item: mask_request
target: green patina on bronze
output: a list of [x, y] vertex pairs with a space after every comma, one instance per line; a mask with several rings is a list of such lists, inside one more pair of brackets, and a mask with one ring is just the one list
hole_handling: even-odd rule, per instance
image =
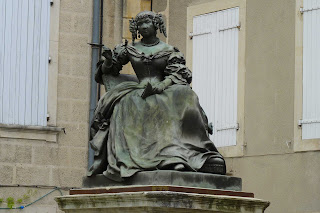
[[[163, 170], [170, 170], [204, 172], [225, 174], [225, 162], [208, 136], [208, 123], [206, 115], [199, 104], [198, 97], [189, 86], [192, 78], [191, 71], [186, 67], [183, 55], [178, 49], [163, 42], [156, 36], [158, 28], [162, 33], [166, 33], [162, 16], [149, 11], [138, 13], [137, 18], [130, 20], [130, 29], [133, 39], [132, 44], [125, 43], [116, 46], [113, 51], [104, 46], [102, 55], [104, 59], [99, 62], [96, 77], [96, 81], [105, 85], [107, 92], [100, 100], [95, 111], [95, 115], [91, 127], [91, 139], [90, 144], [95, 152], [95, 160], [93, 166], [89, 169], [88, 176], [103, 174], [112, 180], [123, 181], [140, 171]], [[131, 62], [137, 77], [133, 78], [129, 76], [119, 75], [123, 65]], [[135, 42], [133, 41], [141, 35], [141, 41]]]

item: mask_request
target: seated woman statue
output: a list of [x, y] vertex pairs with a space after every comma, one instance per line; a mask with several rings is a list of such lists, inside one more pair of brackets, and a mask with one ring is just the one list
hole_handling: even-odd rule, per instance
[[[166, 37], [166, 32], [162, 16], [149, 11], [143, 11], [130, 21], [130, 30], [133, 36], [133, 41], [131, 45], [126, 42], [116, 46], [113, 52], [106, 47], [103, 52], [104, 60], [98, 64], [98, 69], [96, 75], [96, 82], [103, 83], [103, 75], [117, 76], [124, 65], [130, 61], [135, 72], [139, 82], [128, 81], [118, 84], [112, 89], [106, 92], [97, 105], [91, 127], [91, 146], [95, 153], [93, 166], [89, 169], [88, 176], [103, 174], [114, 181], [122, 181], [141, 171], [164, 170], [189, 171], [222, 174], [226, 172], [225, 162], [208, 136], [208, 120], [203, 110], [199, 104], [198, 98], [189, 85], [192, 79], [190, 70], [186, 67], [183, 55], [178, 49], [163, 42], [156, 36], [158, 28]], [[142, 36], [141, 41], [134, 43], [138, 33]]]

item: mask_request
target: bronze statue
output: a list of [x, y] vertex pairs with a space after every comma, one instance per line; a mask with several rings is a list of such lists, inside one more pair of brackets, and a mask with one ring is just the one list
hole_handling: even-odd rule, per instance
[[[219, 174], [225, 174], [226, 170], [224, 159], [210, 140], [208, 134], [209, 129], [207, 118], [199, 103], [198, 98], [189, 85], [192, 79], [190, 70], [186, 67], [183, 55], [178, 49], [163, 42], [156, 36], [158, 28], [166, 37], [166, 31], [162, 16], [149, 11], [143, 11], [130, 21], [130, 29], [133, 40], [132, 44], [125, 43], [116, 46], [113, 52], [105, 46], [103, 54], [104, 60], [98, 63], [98, 67], [96, 75], [96, 81], [105, 85], [108, 90], [98, 103], [91, 126], [91, 146], [95, 152], [94, 163], [88, 172], [88, 176], [103, 174], [114, 181], [122, 181], [140, 171], [161, 170], [192, 171]], [[119, 73], [123, 65], [127, 64], [130, 61], [138, 79], [123, 78]], [[140, 34], [142, 37], [141, 41], [134, 42]], [[112, 80], [117, 83], [112, 86]], [[121, 78], [126, 80], [121, 83]]]

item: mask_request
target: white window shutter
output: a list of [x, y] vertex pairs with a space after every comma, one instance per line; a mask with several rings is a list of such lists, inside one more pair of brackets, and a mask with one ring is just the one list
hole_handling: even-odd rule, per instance
[[239, 15], [239, 7], [233, 8], [194, 17], [193, 22], [193, 81], [192, 85], [194, 90], [199, 96], [200, 103], [207, 115], [209, 122], [213, 122], [213, 134], [211, 137], [217, 147], [229, 146], [236, 145], [236, 132], [238, 128], [237, 119], [237, 98], [238, 64], [238, 47]]
[[0, 0], [0, 43], [2, 44], [0, 48], [0, 123], [9, 124], [32, 125], [37, 125], [46, 126], [48, 82], [48, 63], [49, 41], [50, 9], [50, 1], [42, 0]]
[[301, 11], [303, 12], [303, 117], [300, 123], [302, 126], [302, 139], [307, 139], [320, 138], [320, 70], [320, 12], [320, 1], [308, 0], [304, 0], [304, 7]]

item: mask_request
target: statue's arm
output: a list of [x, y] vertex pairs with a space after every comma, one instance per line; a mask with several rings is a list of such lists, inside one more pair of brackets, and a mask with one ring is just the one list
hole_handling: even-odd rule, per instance
[[170, 79], [172, 82], [172, 84], [179, 84], [188, 85], [191, 83], [192, 79], [192, 74], [191, 72], [185, 64], [185, 60], [183, 54], [177, 50], [177, 51], [172, 53], [169, 58], [168, 60], [168, 64], [165, 69], [165, 79]]
[[161, 93], [170, 86], [174, 84], [177, 84], [188, 85], [191, 83], [192, 79], [192, 75], [191, 71], [187, 68], [185, 64], [185, 60], [183, 55], [179, 50], [175, 48], [175, 51], [171, 54], [169, 58], [168, 57], [167, 65], [164, 72], [165, 76], [165, 79], [157, 84], [153, 88], [154, 93]]
[[129, 59], [126, 47], [126, 45], [122, 44], [120, 44], [115, 47], [113, 51], [112, 51], [108, 48], [104, 46], [103, 49], [101, 60], [98, 62], [97, 66], [97, 70], [95, 76], [96, 83], [97, 82], [103, 84], [102, 74], [109, 74], [115, 76], [119, 75], [119, 73], [122, 69], [123, 66], [129, 62]]
[[112, 67], [113, 63], [113, 55], [112, 51], [108, 48], [104, 46], [102, 48], [103, 52], [102, 50], [102, 58], [103, 62], [101, 66], [102, 73], [108, 73]]

